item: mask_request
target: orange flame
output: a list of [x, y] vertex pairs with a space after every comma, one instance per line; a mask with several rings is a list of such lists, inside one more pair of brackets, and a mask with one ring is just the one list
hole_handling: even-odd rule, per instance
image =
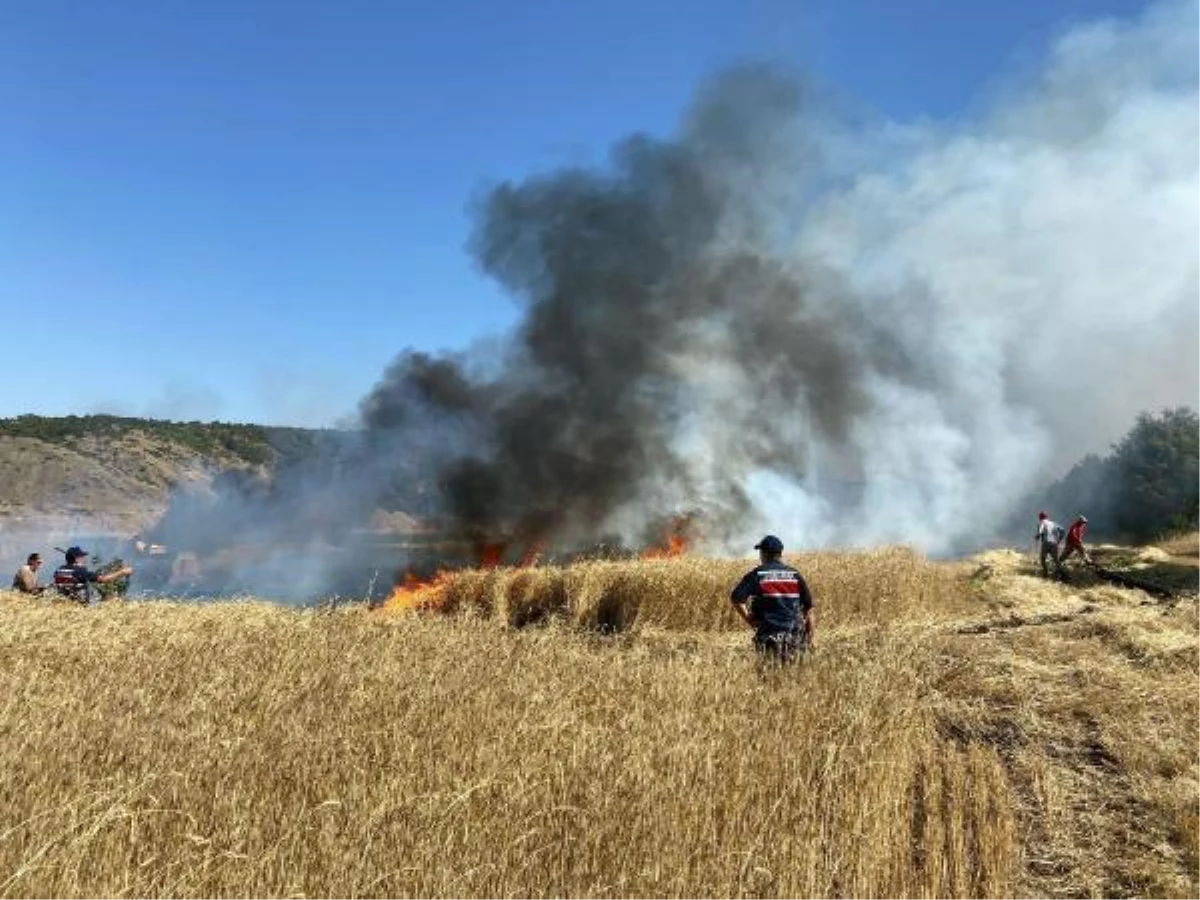
[[[505, 557], [510, 544], [503, 542], [481, 544], [477, 550], [478, 562], [478, 568], [487, 569], [495, 568], [505, 565]], [[519, 568], [525, 568], [537, 565], [542, 555], [545, 543], [542, 538], [537, 538], [531, 541], [515, 564]]]
[[[386, 612], [419, 611], [437, 611], [443, 609], [446, 601], [446, 589], [457, 573], [450, 569], [439, 569], [432, 577], [422, 578], [411, 572], [406, 573], [401, 580], [394, 586], [390, 595], [377, 609]], [[476, 544], [477, 569], [494, 569], [505, 565], [505, 557], [510, 545], [502, 542]], [[544, 538], [538, 537], [531, 541], [516, 564], [520, 569], [539, 565], [546, 543]], [[660, 555], [679, 555], [686, 550], [686, 541], [681, 537], [672, 537], [669, 551], [665, 551]]]
[[545, 549], [545, 538], [539, 537], [532, 540], [525, 550], [517, 564], [521, 568], [526, 568], [536, 566], [540, 563], [541, 558]]
[[642, 554], [642, 559], [656, 559], [678, 557], [686, 554], [692, 543], [692, 537], [690, 533], [691, 523], [691, 516], [679, 516], [672, 520], [662, 541], [659, 545], [648, 548]]
[[479, 561], [477, 567], [487, 569], [496, 568], [503, 564], [504, 557], [507, 547], [505, 543], [491, 543], [480, 546], [478, 552]]
[[646, 549], [642, 554], [642, 559], [653, 559], [677, 557], [686, 554], [689, 546], [688, 540], [683, 535], [669, 535], [664, 544]]
[[382, 604], [381, 609], [385, 611], [400, 611], [434, 609], [440, 608], [445, 599], [445, 587], [453, 574], [448, 570], [439, 570], [432, 578], [422, 579], [410, 572], [405, 575], [403, 580], [395, 586], [389, 598]]

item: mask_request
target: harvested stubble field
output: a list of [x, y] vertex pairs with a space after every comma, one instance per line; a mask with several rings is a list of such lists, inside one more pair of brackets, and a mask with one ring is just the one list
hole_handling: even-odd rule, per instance
[[0, 614], [0, 892], [5, 895], [666, 896], [1185, 896], [1197, 893], [1197, 614], [1194, 600], [1163, 607], [1138, 592], [1097, 585], [1080, 590], [1035, 579], [1029, 562], [1002, 552], [968, 564], [932, 564], [905, 550], [796, 556], [820, 603], [818, 648], [802, 665], [783, 673], [760, 673], [727, 604], [727, 590], [746, 564], [689, 558], [461, 574], [447, 587], [446, 614], [351, 610], [297, 612], [259, 603], [60, 606], [3, 595]]

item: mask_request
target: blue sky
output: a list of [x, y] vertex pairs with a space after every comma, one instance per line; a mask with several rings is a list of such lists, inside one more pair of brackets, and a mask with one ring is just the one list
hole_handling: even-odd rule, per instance
[[351, 412], [391, 358], [403, 348], [457, 348], [512, 324], [515, 309], [476, 269], [466, 251], [471, 203], [489, 184], [565, 164], [599, 160], [613, 140], [634, 130], [670, 131], [701, 79], [723, 65], [759, 58], [806, 69], [861, 106], [894, 120], [948, 120], [969, 113], [1072, 23], [1104, 16], [1134, 17], [1146, 4], [1132, 0], [705, 0], [362, 2], [114, 0], [108, 3], [8, 0], [0, 6], [0, 307], [6, 326], [0, 415], [98, 412], [323, 426]]

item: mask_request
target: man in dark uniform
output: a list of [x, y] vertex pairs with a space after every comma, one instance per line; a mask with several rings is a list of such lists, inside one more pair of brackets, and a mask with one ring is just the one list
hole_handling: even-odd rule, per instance
[[91, 583], [106, 583], [133, 575], [133, 568], [126, 566], [115, 571], [102, 574], [87, 568], [86, 562], [89, 554], [77, 545], [65, 550], [66, 563], [54, 572], [53, 580], [56, 590], [60, 595], [83, 604], [91, 603]]
[[735, 609], [747, 624], [755, 630], [754, 644], [757, 650], [782, 664], [791, 661], [798, 650], [811, 647], [815, 624], [813, 610], [814, 602], [807, 584], [799, 572], [781, 561], [783, 542], [775, 535], [767, 535], [755, 547], [760, 553], [760, 564], [746, 574], [732, 592], [731, 599]]

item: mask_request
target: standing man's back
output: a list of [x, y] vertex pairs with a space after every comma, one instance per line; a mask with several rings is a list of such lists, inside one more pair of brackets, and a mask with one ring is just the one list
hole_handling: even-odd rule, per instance
[[790, 661], [797, 649], [811, 645], [815, 626], [814, 602], [806, 581], [797, 570], [782, 561], [783, 543], [778, 537], [768, 535], [754, 547], [760, 551], [760, 564], [746, 574], [732, 592], [731, 601], [741, 617], [756, 631], [754, 641], [756, 649], [783, 662]]
[[1035, 536], [1038, 552], [1040, 566], [1044, 577], [1049, 577], [1048, 559], [1054, 563], [1056, 574], [1060, 579], [1064, 575], [1059, 556], [1060, 544], [1065, 534], [1065, 529], [1050, 519], [1048, 513], [1041, 511], [1038, 518], [1039, 524]]

